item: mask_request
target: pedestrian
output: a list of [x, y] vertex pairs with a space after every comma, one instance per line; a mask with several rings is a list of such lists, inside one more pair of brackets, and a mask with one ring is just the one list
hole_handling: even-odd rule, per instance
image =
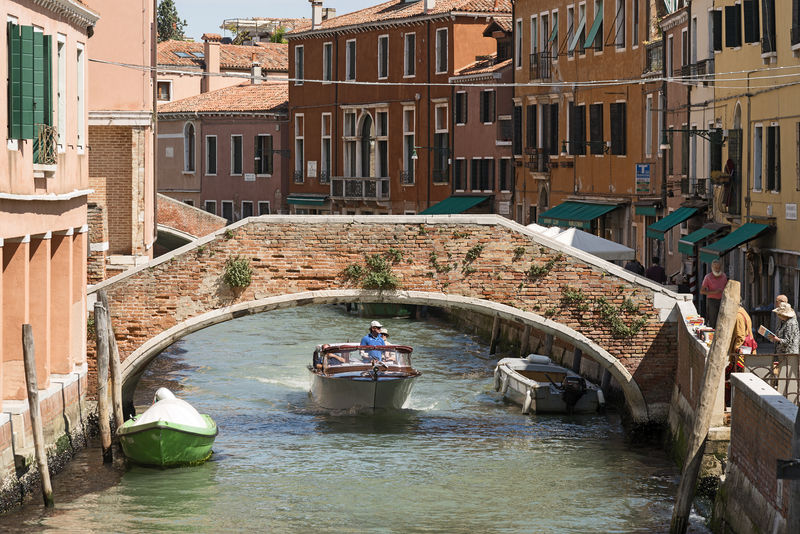
[[[381, 322], [373, 320], [370, 324], [369, 333], [362, 338], [360, 344], [362, 346], [384, 346], [386, 344], [383, 338], [380, 334], [380, 330], [382, 327]], [[382, 351], [378, 350], [369, 350], [369, 359], [372, 359], [380, 361], [382, 360]]]
[[722, 270], [722, 265], [719, 259], [714, 259], [711, 264], [711, 272], [704, 277], [700, 290], [700, 294], [706, 296], [706, 319], [710, 327], [715, 328], [719, 312], [719, 309], [723, 291], [728, 281], [726, 274]]
[[648, 279], [652, 280], [661, 284], [665, 284], [667, 280], [666, 272], [665, 272], [664, 268], [660, 265], [658, 256], [653, 256], [651, 266], [646, 270], [645, 275]]
[[645, 270], [643, 265], [639, 262], [637, 258], [633, 258], [633, 259], [626, 263], [624, 267], [625, 269], [634, 273], [641, 276], [645, 274]]
[[744, 359], [738, 355], [747, 353], [755, 355], [757, 346], [752, 334], [752, 321], [749, 315], [743, 307], [739, 306], [729, 349], [729, 357], [732, 367], [738, 367], [744, 370]]
[[772, 311], [778, 316], [781, 323], [776, 333], [770, 336], [770, 340], [776, 344], [776, 353], [781, 354], [796, 354], [800, 353], [800, 330], [795, 312], [788, 302], [781, 302], [779, 306]]

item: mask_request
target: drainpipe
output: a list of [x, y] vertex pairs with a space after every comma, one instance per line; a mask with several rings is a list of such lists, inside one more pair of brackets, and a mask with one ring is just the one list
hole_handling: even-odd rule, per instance
[[[659, 102], [661, 108], [660, 112], [662, 116], [662, 137], [666, 134], [667, 124], [667, 110], [668, 106], [666, 77], [667, 73], [667, 54], [666, 48], [668, 40], [666, 36], [662, 31], [662, 97], [663, 105]], [[672, 146], [671, 149], [662, 151], [661, 196], [662, 210], [666, 210], [667, 200], [667, 157], [672, 155]], [[649, 256], [654, 256], [652, 250]], [[649, 262], [651, 258], [644, 258]], [[645, 249], [649, 248], [645, 245]]]
[[[427, 82], [426, 86], [427, 98], [427, 146], [432, 147], [430, 118], [431, 120], [431, 91], [430, 87], [431, 79], [430, 49], [431, 31], [431, 23], [429, 18], [426, 24], [427, 28], [426, 37], [426, 60]], [[426, 149], [427, 174], [426, 178], [427, 186], [426, 210], [431, 204], [431, 153], [432, 149]]]

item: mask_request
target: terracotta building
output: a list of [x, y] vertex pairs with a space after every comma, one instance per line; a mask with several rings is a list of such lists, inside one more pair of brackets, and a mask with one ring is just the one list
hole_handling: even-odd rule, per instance
[[144, 0], [120, 3], [113, 0], [93, 0], [91, 5], [104, 14], [94, 30], [89, 73], [89, 174], [92, 193], [89, 197], [90, 237], [89, 283], [95, 283], [150, 259], [156, 235], [155, 219], [154, 118], [154, 73], [147, 69], [127, 67], [111, 63], [149, 66], [153, 64], [155, 50], [154, 9], [153, 2]]
[[177, 100], [225, 87], [238, 85], [255, 75], [267, 80], [286, 80], [288, 69], [287, 51], [288, 45], [279, 43], [257, 42], [250, 45], [236, 45], [222, 42], [223, 38], [218, 34], [209, 33], [202, 36], [203, 43], [171, 40], [157, 43], [157, 64], [158, 68], [157, 97], [159, 103]]
[[290, 194], [288, 198], [293, 213], [418, 213], [453, 194], [452, 162], [453, 146], [453, 93], [447, 81], [478, 56], [497, 52], [497, 40], [483, 35], [490, 17], [511, 14], [510, 0], [395, 0], [322, 21], [323, 1], [312, 1], [312, 29], [288, 34], [290, 71], [290, 141], [292, 145]]
[[[62, 398], [62, 386], [71, 395], [86, 376], [86, 285], [88, 169], [87, 104], [89, 35], [99, 16], [81, 1], [2, 1], [1, 6], [7, 22], [0, 79], [8, 101], [0, 109], [7, 149], [0, 151], [0, 207], [0, 399], [0, 480], [14, 471], [14, 455], [33, 455], [25, 387], [22, 340], [22, 324], [32, 325], [40, 399]], [[46, 430], [59, 423], [53, 413], [43, 415]]]
[[231, 222], [250, 216], [285, 212], [289, 162], [287, 105], [288, 91], [286, 82], [251, 83], [219, 89], [159, 106], [158, 187], [160, 193], [220, 216]]

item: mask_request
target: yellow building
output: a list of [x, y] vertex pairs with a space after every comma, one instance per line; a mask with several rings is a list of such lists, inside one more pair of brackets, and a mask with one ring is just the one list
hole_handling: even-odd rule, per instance
[[761, 306], [771, 308], [776, 294], [787, 294], [792, 305], [797, 309], [800, 290], [800, 233], [797, 218], [797, 206], [800, 201], [800, 168], [798, 162], [800, 145], [800, 74], [800, 3], [781, 0], [715, 0], [709, 11], [709, 48], [713, 50], [716, 75], [714, 94], [715, 119], [726, 135], [723, 151], [723, 172], [714, 179], [714, 221], [731, 225], [731, 234], [700, 249], [700, 261], [708, 262], [717, 257], [724, 257], [729, 277], [743, 282], [745, 302], [749, 310]]

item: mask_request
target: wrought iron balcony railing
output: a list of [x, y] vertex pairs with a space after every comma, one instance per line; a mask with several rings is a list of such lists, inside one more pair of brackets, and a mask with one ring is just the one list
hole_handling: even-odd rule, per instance
[[660, 74], [663, 70], [663, 51], [662, 40], [661, 39], [647, 43], [645, 47], [646, 51], [646, 62], [643, 74], [643, 76]]
[[303, 171], [294, 171], [293, 176], [294, 183], [304, 183], [304, 175]]
[[527, 159], [524, 164], [527, 169], [532, 172], [541, 173], [550, 171], [550, 159], [544, 148], [526, 147], [525, 152]]
[[401, 174], [401, 183], [404, 185], [413, 185], [414, 183], [414, 172], [410, 170], [408, 171], [402, 171]]
[[36, 124], [37, 137], [34, 141], [33, 152], [33, 158], [34, 164], [43, 165], [57, 165], [57, 129], [53, 126], [42, 124]]
[[330, 172], [327, 170], [322, 170], [320, 173], [319, 180], [320, 184], [326, 184], [330, 183]]
[[529, 73], [530, 80], [539, 79], [551, 79], [551, 61], [554, 59], [549, 52], [537, 52], [530, 54], [530, 64]]
[[386, 201], [390, 199], [390, 179], [387, 177], [380, 178], [370, 177], [331, 177], [331, 183], [330, 195], [332, 199], [349, 200], [361, 200]]

